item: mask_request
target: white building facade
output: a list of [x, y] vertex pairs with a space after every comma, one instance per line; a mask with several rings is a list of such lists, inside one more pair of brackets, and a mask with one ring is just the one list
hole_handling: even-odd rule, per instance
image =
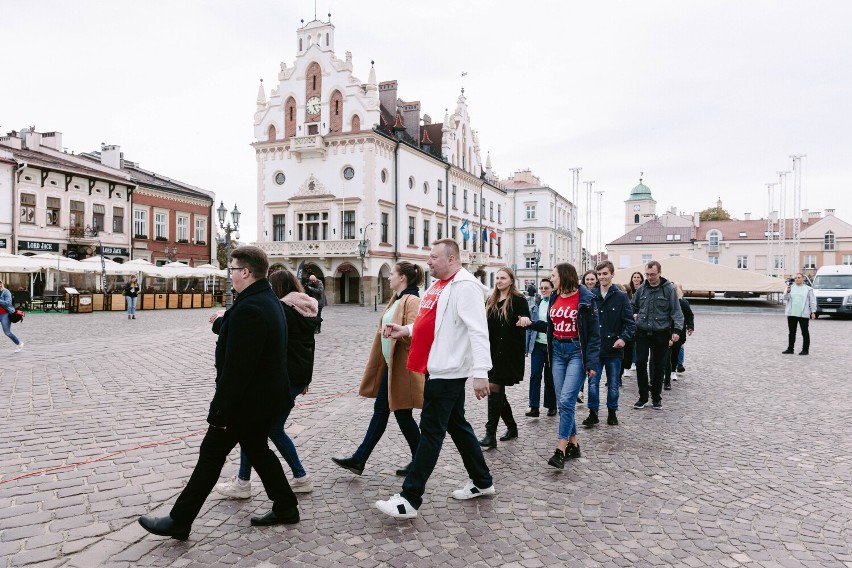
[[431, 116], [420, 113], [420, 102], [399, 99], [397, 81], [377, 82], [375, 69], [371, 66], [366, 84], [354, 76], [351, 53], [340, 59], [334, 53], [334, 25], [314, 20], [297, 30], [297, 54], [292, 67], [282, 61], [277, 84], [268, 98], [261, 83], [254, 120], [258, 202], [258, 245], [269, 254], [271, 262], [295, 271], [300, 267], [324, 280], [329, 303], [383, 303], [391, 296], [385, 280], [396, 261], [405, 260], [420, 264], [428, 272], [426, 262], [432, 241], [451, 236], [460, 243], [462, 263], [486, 285], [492, 285], [496, 269], [506, 264], [508, 212], [506, 192], [494, 175], [482, 167], [477, 131], [473, 130], [463, 90], [452, 113], [446, 112], [443, 122], [432, 122]]

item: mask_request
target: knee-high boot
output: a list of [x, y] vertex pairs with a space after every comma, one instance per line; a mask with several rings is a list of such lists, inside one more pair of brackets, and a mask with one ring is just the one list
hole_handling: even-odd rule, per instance
[[486, 434], [479, 442], [484, 449], [491, 449], [496, 448], [497, 442], [496, 433], [497, 427], [500, 417], [503, 404], [503, 393], [489, 393], [487, 401], [487, 407], [488, 419], [485, 426]]
[[506, 441], [518, 437], [518, 426], [513, 416], [511, 407], [506, 397], [504, 391], [503, 396], [503, 402], [501, 412], [501, 417], [504, 423], [507, 427], [507, 431], [498, 439], [501, 441]]

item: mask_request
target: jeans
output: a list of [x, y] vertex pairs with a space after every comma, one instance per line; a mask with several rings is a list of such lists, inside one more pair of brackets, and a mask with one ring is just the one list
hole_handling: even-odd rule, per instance
[[788, 350], [793, 350], [795, 345], [797, 328], [797, 325], [801, 327], [802, 337], [803, 338], [802, 351], [807, 353], [809, 350], [810, 339], [809, 330], [809, 318], [805, 318], [793, 316], [787, 316], [788, 326]]
[[464, 417], [465, 385], [467, 379], [431, 379], [427, 378], [424, 390], [424, 401], [421, 416], [421, 430], [420, 441], [410, 470], [403, 484], [401, 495], [417, 510], [421, 506], [425, 486], [437, 463], [445, 436], [449, 434], [459, 452], [469, 477], [478, 488], [487, 488], [493, 485], [493, 481], [478, 441], [472, 428]]
[[530, 355], [531, 363], [531, 372], [529, 392], [529, 404], [530, 408], [539, 408], [541, 386], [542, 378], [544, 378], [544, 406], [549, 409], [556, 408], [555, 393], [552, 373], [549, 365], [547, 365], [547, 345], [541, 343], [535, 342], [533, 350]]
[[685, 350], [683, 346], [682, 344], [678, 352], [677, 364], [682, 367], [685, 359]]
[[[383, 435], [389, 420], [390, 414], [388, 395], [388, 370], [386, 366], [374, 404], [374, 412], [364, 438], [362, 442], [352, 457], [360, 463], [365, 464], [374, 449]], [[412, 409], [400, 409], [393, 412], [402, 433], [409, 445], [412, 456], [416, 453], [420, 438], [420, 430], [412, 415]]]
[[560, 414], [558, 435], [560, 439], [567, 440], [576, 435], [575, 408], [578, 394], [584, 384], [585, 376], [579, 342], [561, 342], [554, 340], [552, 344], [552, 367], [554, 383]]
[[637, 377], [640, 400], [645, 401], [649, 400], [649, 365], [650, 367], [650, 393], [653, 401], [660, 401], [661, 397], [664, 374], [668, 359], [668, 343], [671, 338], [671, 331], [651, 332], [637, 329], [636, 336], [636, 342], [637, 356], [636, 361]]
[[9, 318], [9, 314], [7, 313], [5, 314], [0, 314], [0, 324], [5, 335], [9, 337], [16, 345], [20, 345], [20, 341], [17, 337], [11, 330], [11, 322]]
[[126, 301], [127, 311], [128, 315], [135, 315], [136, 309], [137, 297], [126, 296]]
[[599, 410], [599, 384], [604, 368], [606, 369], [607, 380], [608, 384], [606, 401], [608, 410], [618, 410], [618, 403], [620, 391], [620, 377], [621, 371], [622, 355], [611, 357], [601, 357], [595, 377], [589, 379], [588, 404], [588, 408], [596, 412]]
[[[294, 478], [299, 478], [304, 477], [306, 473], [300, 461], [295, 445], [286, 433], [284, 427], [290, 413], [290, 409], [274, 421], [272, 428], [268, 431], [268, 437], [276, 447], [292, 470]], [[239, 479], [246, 481], [250, 480], [251, 475], [252, 465], [246, 452], [241, 445], [240, 458], [240, 463], [238, 475]], [[304, 391], [304, 386], [290, 385], [290, 395], [294, 399]]]
[[238, 443], [252, 459], [268, 496], [273, 503], [272, 510], [277, 513], [283, 513], [296, 507], [297, 500], [290, 487], [280, 463], [267, 444], [267, 435], [270, 425], [268, 421], [254, 423], [230, 425], [225, 429], [210, 427], [205, 435], [200, 447], [198, 461], [187, 484], [177, 499], [170, 513], [171, 518], [179, 523], [192, 524], [218, 480], [228, 455]]

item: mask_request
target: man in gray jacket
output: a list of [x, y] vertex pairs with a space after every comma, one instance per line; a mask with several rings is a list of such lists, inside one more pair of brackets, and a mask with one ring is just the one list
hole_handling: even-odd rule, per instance
[[656, 410], [662, 410], [661, 396], [665, 366], [668, 355], [668, 349], [680, 339], [678, 331], [683, 328], [684, 318], [674, 286], [667, 280], [661, 277], [661, 264], [653, 260], [646, 264], [646, 280], [637, 290], [632, 300], [634, 316], [636, 320], [636, 362], [639, 393], [639, 399], [634, 405], [634, 409], [642, 409], [647, 405], [649, 398], [649, 354], [650, 356], [650, 389], [652, 400], [652, 407]]

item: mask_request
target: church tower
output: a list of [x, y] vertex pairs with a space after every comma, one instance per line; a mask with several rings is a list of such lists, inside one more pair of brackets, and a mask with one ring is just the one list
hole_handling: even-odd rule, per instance
[[639, 184], [632, 189], [629, 197], [625, 202], [625, 233], [629, 232], [645, 222], [656, 217], [656, 202], [652, 197], [650, 188], [642, 183], [643, 180], [640, 173]]

